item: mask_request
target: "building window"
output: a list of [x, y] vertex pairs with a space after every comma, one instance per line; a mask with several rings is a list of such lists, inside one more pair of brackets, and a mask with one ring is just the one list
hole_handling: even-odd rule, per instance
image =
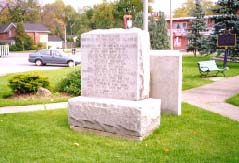
[[187, 23], [185, 22], [178, 22], [180, 23], [175, 23], [175, 27], [174, 25], [175, 29], [186, 29], [187, 27]]
[[178, 24], [177, 22], [176, 29], [181, 29], [179, 22]]
[[185, 22], [184, 21], [183, 26], [184, 29], [187, 28], [187, 23]]
[[10, 29], [8, 32], [8, 36], [11, 37], [12, 37], [12, 31]]

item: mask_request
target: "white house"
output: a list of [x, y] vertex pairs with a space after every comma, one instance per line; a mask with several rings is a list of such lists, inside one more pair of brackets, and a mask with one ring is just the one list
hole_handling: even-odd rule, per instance
[[53, 35], [49, 35], [48, 38], [48, 47], [50, 47], [56, 49], [62, 49], [63, 48], [62, 44], [63, 46], [63, 41], [59, 36]]

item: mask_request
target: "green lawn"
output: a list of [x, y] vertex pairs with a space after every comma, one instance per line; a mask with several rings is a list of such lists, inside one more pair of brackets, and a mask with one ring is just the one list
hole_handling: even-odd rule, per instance
[[[196, 57], [190, 56], [184, 56], [183, 59], [183, 90], [185, 90], [200, 86], [212, 82], [207, 78], [200, 77], [199, 70], [198, 72], [197, 62], [199, 61], [208, 60], [211, 58], [208, 56], [200, 56]], [[67, 101], [67, 99], [65, 98], [60, 98], [56, 97], [52, 100], [53, 99], [45, 100], [11, 100], [3, 98], [6, 97], [12, 94], [12, 93], [9, 87], [7, 86], [9, 77], [16, 74], [12, 74], [6, 76], [0, 77], [0, 107], [3, 106], [24, 105], [44, 103], [58, 102], [63, 101]], [[76, 70], [73, 68], [64, 68], [56, 70], [38, 71], [32, 71], [35, 73], [39, 73], [43, 75], [48, 77], [51, 85], [52, 87], [53, 92], [57, 92], [57, 85], [61, 79], [62, 79], [70, 72]], [[228, 63], [229, 70], [225, 72], [225, 73], [227, 77], [239, 75], [239, 64], [237, 63]], [[217, 62], [219, 66], [219, 67], [223, 65], [223, 62]], [[210, 73], [211, 76], [215, 75], [215, 73]], [[76, 69], [79, 69], [78, 65]]]
[[239, 94], [236, 95], [227, 99], [226, 102], [236, 106], [239, 106]]
[[[160, 162], [167, 163], [183, 163], [187, 162], [192, 163], [196, 162], [205, 163], [235, 163], [239, 162], [239, 123], [216, 114], [208, 112], [188, 104], [182, 103], [182, 116], [163, 115], [161, 118], [161, 124], [159, 128], [154, 131], [154, 133], [141, 142], [135, 142], [115, 138], [99, 136], [92, 134], [81, 133], [73, 131], [69, 127], [67, 118], [68, 114], [66, 109], [12, 114], [0, 114], [0, 162], [8, 163], [13, 162], [22, 162], [26, 163], [39, 162], [65, 162], [69, 163], [74, 162], [93, 163], [97, 162], [102, 163], [108, 162], [117, 163], [125, 162], [134, 163], [156, 163]], [[196, 62], [202, 60], [208, 60], [210, 57], [183, 57], [183, 86], [184, 90], [212, 82], [207, 79], [200, 77], [197, 67]], [[60, 70], [48, 71], [42, 71], [40, 72], [49, 77], [54, 91], [57, 91], [56, 85], [65, 75], [74, 70], [69, 68], [65, 68]], [[10, 102], [2, 98], [12, 92], [7, 87], [7, 78], [10, 76], [0, 77], [0, 104]], [[239, 64], [229, 63], [230, 70], [226, 72], [226, 76], [233, 76], [238, 75]]]
[[[200, 61], [210, 60], [210, 56], [200, 56], [196, 57], [190, 56], [184, 56], [183, 59], [183, 90], [192, 89], [190, 88], [198, 87], [205, 84], [206, 84], [213, 82], [207, 79], [209, 78], [200, 77], [200, 74], [198, 69], [197, 62]], [[228, 64], [229, 70], [225, 71], [225, 73], [226, 77], [230, 77], [239, 75], [239, 63], [234, 63], [228, 62]], [[218, 65], [219, 69], [223, 67], [223, 62], [221, 61], [216, 61]], [[212, 72], [208, 74], [210, 75], [208, 76], [215, 76], [216, 72]], [[218, 75], [219, 76], [222, 74]]]
[[0, 115], [0, 154], [1, 152], [0, 162], [6, 163], [15, 162], [22, 162], [26, 163], [39, 162], [65, 162], [69, 163], [73, 162], [77, 163], [82, 162], [93, 163], [97, 162], [108, 163], [126, 162], [133, 163], [156, 163], [160, 162], [167, 163], [193, 163], [197, 162], [208, 163], [235, 163], [239, 162], [239, 123], [228, 119], [213, 113], [208, 112], [186, 104], [182, 104], [183, 112], [180, 117], [167, 115], [163, 115], [161, 119], [161, 126], [151, 135], [141, 142], [134, 142], [115, 138], [99, 136], [91, 134], [80, 133], [69, 129], [67, 117], [67, 110], [63, 109], [50, 111], [44, 111], [13, 114], [6, 114]]
[[55, 92], [57, 92], [57, 86], [60, 81], [69, 73], [78, 69], [79, 69], [78, 65], [75, 70], [75, 68], [65, 68], [54, 70], [34, 71], [29, 71], [31, 72], [40, 74], [44, 76], [48, 77], [52, 90], [50, 90], [54, 93], [55, 93], [54, 97], [50, 99], [42, 99], [24, 100], [20, 100], [6, 99], [5, 97], [12, 95], [12, 91], [11, 90], [8, 86], [8, 79], [14, 75], [18, 74], [22, 74], [21, 73], [17, 73], [11, 74], [4, 76], [0, 76], [0, 89], [1, 87], [0, 94], [0, 107], [3, 106], [10, 106], [23, 105], [42, 104], [56, 102], [61, 102], [66, 101], [69, 99], [64, 97], [64, 98], [58, 96], [56, 96], [60, 94]]
[[213, 81], [211, 81], [206, 78], [204, 78], [200, 77], [200, 75], [197, 64], [198, 61], [208, 60], [211, 58], [209, 57], [201, 57], [185, 56], [187, 57], [183, 57], [183, 84], [182, 86], [183, 90], [192, 89], [190, 88], [198, 87], [205, 84], [211, 83]]

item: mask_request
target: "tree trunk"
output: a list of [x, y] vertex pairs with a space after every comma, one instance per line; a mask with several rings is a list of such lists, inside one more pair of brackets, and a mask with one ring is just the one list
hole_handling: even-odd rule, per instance
[[197, 54], [196, 55], [197, 51], [196, 49], [193, 50], [194, 56], [195, 58]]

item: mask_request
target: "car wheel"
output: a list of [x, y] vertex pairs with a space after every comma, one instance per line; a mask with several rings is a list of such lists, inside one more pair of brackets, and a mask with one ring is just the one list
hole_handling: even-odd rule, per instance
[[39, 59], [35, 61], [35, 63], [37, 66], [41, 66], [43, 64], [41, 60]]
[[73, 67], [74, 66], [74, 62], [72, 61], [68, 61], [68, 63], [67, 63], [69, 67]]

